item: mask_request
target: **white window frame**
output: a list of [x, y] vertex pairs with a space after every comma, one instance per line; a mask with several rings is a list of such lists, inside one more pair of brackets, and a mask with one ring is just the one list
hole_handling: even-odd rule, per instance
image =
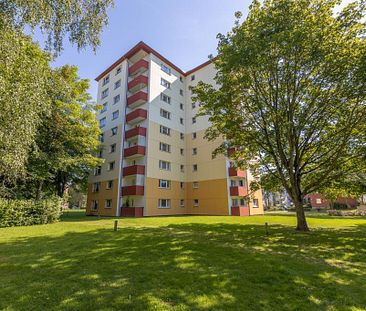
[[120, 79], [114, 83], [114, 89], [116, 89], [120, 87], [121, 85], [121, 79]]
[[167, 66], [165, 64], [161, 64], [161, 70], [166, 73], [166, 74], [171, 75], [171, 69]]
[[117, 104], [120, 100], [120, 94], [119, 94], [115, 96], [114, 96], [113, 100], [113, 104]]
[[170, 120], [171, 118], [171, 113], [168, 111], [161, 108], [160, 111], [160, 116], [166, 119]]
[[185, 201], [186, 200], [182, 199], [180, 201], [180, 206], [181, 208], [185, 207]]
[[112, 207], [112, 199], [106, 199], [105, 202], [105, 208], [107, 209], [111, 209]]
[[112, 161], [108, 163], [108, 171], [113, 171], [115, 168], [115, 161]]
[[170, 132], [170, 128], [166, 127], [167, 126], [160, 125], [160, 133], [167, 136], [170, 136], [171, 130]]
[[171, 104], [171, 97], [162, 92], [160, 95], [160, 99], [164, 102], [168, 104]]
[[112, 115], [112, 120], [115, 120], [119, 118], [119, 110], [117, 110], [113, 112]]
[[158, 208], [167, 209], [171, 208], [170, 207], [170, 199], [158, 199]]
[[159, 160], [159, 169], [162, 170], [167, 171], [171, 171], [171, 163], [167, 161], [161, 160]]
[[194, 207], [198, 207], [199, 205], [199, 200], [198, 199], [194, 199], [193, 201], [193, 205]]
[[92, 211], [97, 211], [99, 206], [98, 207], [99, 203], [98, 200], [93, 200], [91, 201], [91, 205], [90, 207]]
[[193, 189], [198, 189], [199, 187], [199, 182], [196, 181], [192, 183]]
[[160, 151], [170, 153], [171, 151], [171, 147], [170, 145], [166, 143], [160, 142], [159, 145], [159, 149]]
[[109, 83], [110, 79], [110, 75], [107, 75], [107, 76], [103, 78], [102, 86], [104, 86]]
[[162, 189], [170, 189], [171, 187], [171, 182], [170, 180], [160, 179], [159, 180], [159, 188]]
[[172, 88], [171, 87], [171, 83], [163, 78], [161, 78], [161, 85], [168, 89]]
[[113, 187], [113, 180], [108, 180], [106, 184], [106, 188], [107, 190], [111, 190]]
[[109, 88], [108, 88], [104, 90], [103, 90], [101, 94], [101, 99], [103, 99], [107, 97], [108, 97], [109, 93]]
[[103, 118], [99, 120], [99, 127], [102, 128], [106, 126], [106, 117], [103, 117]]

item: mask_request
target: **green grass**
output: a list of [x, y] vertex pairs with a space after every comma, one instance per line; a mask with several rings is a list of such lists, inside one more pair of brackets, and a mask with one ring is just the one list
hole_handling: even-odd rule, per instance
[[[79, 212], [70, 212], [65, 215], [60, 223], [49, 225], [0, 229], [0, 309], [9, 310], [343, 310], [366, 310], [366, 218], [342, 218], [323, 216], [310, 216], [308, 220], [313, 230], [308, 234], [294, 232], [295, 219], [293, 215], [276, 215], [257, 217], [176, 217], [129, 219], [119, 219], [119, 232], [113, 232], [113, 219], [86, 218]], [[264, 236], [264, 222], [270, 223], [270, 236]]]

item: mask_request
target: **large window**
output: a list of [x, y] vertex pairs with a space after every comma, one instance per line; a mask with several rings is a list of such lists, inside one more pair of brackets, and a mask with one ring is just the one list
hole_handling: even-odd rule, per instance
[[171, 166], [170, 162], [161, 160], [159, 160], [159, 167], [161, 170], [165, 170], [169, 171], [171, 170]]
[[101, 96], [102, 99], [106, 98], [108, 95], [109, 91], [108, 87], [107, 89], [103, 90]]
[[119, 116], [119, 110], [117, 110], [113, 112], [112, 116], [112, 120], [114, 120], [118, 118]]
[[92, 188], [92, 192], [96, 193], [100, 191], [100, 182], [96, 182], [98, 183], [93, 183]]
[[160, 146], [159, 147], [160, 151], [167, 152], [169, 152], [170, 154], [171, 150], [171, 146], [168, 144], [160, 142]]
[[119, 102], [120, 100], [120, 95], [118, 95], [114, 97], [113, 102], [115, 104]]
[[109, 75], [104, 78], [103, 79], [102, 86], [107, 85], [105, 84], [109, 83], [110, 77]]
[[171, 98], [167, 95], [163, 93], [161, 93], [160, 97], [162, 101], [167, 102], [165, 103], [171, 104]]
[[98, 210], [98, 200], [92, 200], [91, 203], [91, 210]]
[[159, 199], [158, 202], [158, 207], [161, 208], [170, 208], [170, 199]]
[[105, 127], [106, 123], [106, 118], [105, 117], [99, 120], [99, 127], [101, 128]]
[[160, 179], [159, 182], [159, 188], [169, 189], [170, 187], [170, 182], [171, 181], [167, 180]]
[[163, 109], [160, 109], [160, 116], [166, 118], [166, 119], [170, 119], [171, 117], [171, 116], [170, 112], [167, 111]]
[[170, 82], [169, 82], [163, 78], [161, 78], [161, 85], [167, 88], [168, 89], [172, 88], [171, 87], [171, 86]]
[[114, 87], [114, 89], [116, 89], [120, 87], [121, 85], [121, 80], [117, 80], [119, 81], [115, 82]]
[[165, 65], [163, 64], [161, 64], [161, 70], [169, 75], [171, 75], [171, 69]]
[[166, 127], [162, 125], [160, 125], [160, 133], [165, 135], [170, 136], [170, 128]]

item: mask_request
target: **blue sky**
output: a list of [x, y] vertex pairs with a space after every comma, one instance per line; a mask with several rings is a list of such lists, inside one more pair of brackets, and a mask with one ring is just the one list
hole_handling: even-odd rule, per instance
[[[247, 0], [115, 0], [115, 7], [108, 11], [109, 23], [105, 28], [101, 37], [101, 44], [95, 54], [90, 48], [79, 52], [65, 40], [64, 50], [54, 63], [55, 67], [67, 64], [78, 65], [80, 77], [91, 79], [91, 87], [90, 92], [93, 98], [96, 99], [97, 85], [93, 79], [139, 41], [143, 41], [159, 52], [183, 70], [188, 70], [206, 61], [209, 54], [215, 54], [217, 45], [216, 35], [220, 32], [225, 33], [231, 29], [235, 21], [234, 12], [241, 11], [246, 15], [251, 1]], [[38, 35], [41, 45], [43, 40]]]

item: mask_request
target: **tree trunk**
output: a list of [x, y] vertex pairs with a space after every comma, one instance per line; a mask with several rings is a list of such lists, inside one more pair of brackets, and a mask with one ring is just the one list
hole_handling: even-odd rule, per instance
[[35, 199], [36, 201], [40, 201], [42, 197], [42, 193], [43, 181], [39, 181], [38, 184], [38, 186], [36, 190], [36, 195]]
[[294, 202], [296, 210], [297, 221], [297, 225], [296, 230], [301, 231], [309, 231], [309, 228], [306, 219], [303, 204], [301, 200], [296, 201], [298, 202]]

